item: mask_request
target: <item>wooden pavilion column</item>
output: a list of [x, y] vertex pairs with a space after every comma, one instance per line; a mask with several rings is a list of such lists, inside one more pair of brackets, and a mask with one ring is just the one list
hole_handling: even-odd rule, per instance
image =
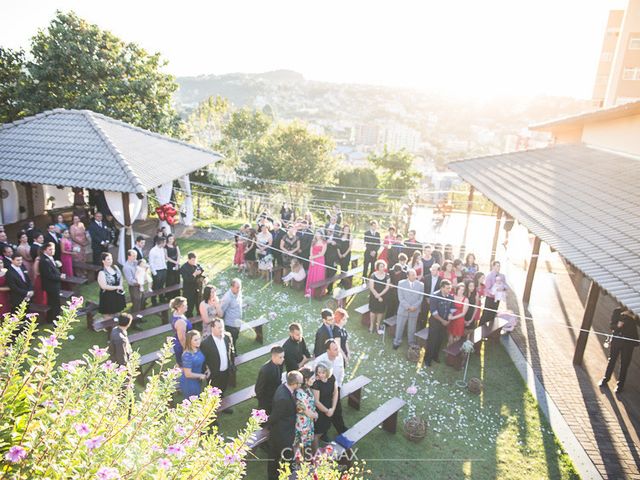
[[495, 223], [494, 234], [492, 245], [492, 249], [490, 259], [490, 266], [492, 265], [495, 259], [495, 254], [497, 247], [499, 235], [501, 221], [503, 210], [499, 207], [497, 207], [496, 219]]
[[584, 311], [580, 334], [577, 341], [573, 359], [573, 365], [581, 365], [583, 360], [584, 353], [586, 346], [590, 329], [591, 329], [594, 315], [600, 291], [600, 287], [592, 280], [589, 290]]
[[534, 240], [531, 257], [527, 273], [526, 282], [524, 288], [523, 298], [523, 302], [525, 305], [529, 303], [531, 294], [532, 286], [535, 274], [541, 243], [540, 238], [536, 236]]
[[35, 211], [34, 207], [33, 194], [33, 187], [31, 183], [25, 183], [26, 196], [27, 206], [27, 218], [32, 219], [33, 219]]
[[126, 258], [128, 250], [132, 249], [132, 239], [130, 234], [131, 222], [129, 206], [129, 193], [123, 191], [122, 195], [123, 213], [124, 218], [125, 238], [124, 236], [125, 258]]
[[466, 248], [466, 243], [470, 218], [472, 212], [473, 206], [473, 201], [475, 189], [471, 184], [468, 196], [467, 214], [466, 218], [465, 227], [463, 235], [462, 245]]

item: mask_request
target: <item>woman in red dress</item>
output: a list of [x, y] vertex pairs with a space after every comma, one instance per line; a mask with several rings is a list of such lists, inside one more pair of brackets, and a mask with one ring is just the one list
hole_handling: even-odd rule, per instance
[[240, 230], [238, 234], [235, 235], [235, 251], [233, 263], [238, 268], [238, 272], [242, 272], [245, 267], [245, 235], [248, 225], [243, 225]]
[[389, 266], [389, 250], [396, 242], [396, 231], [395, 227], [391, 226], [388, 230], [388, 234], [384, 237], [383, 244], [383, 248], [382, 252], [378, 255], [378, 260], [383, 260]]
[[47, 293], [43, 289], [42, 284], [42, 280], [40, 274], [40, 255], [34, 261], [33, 265], [34, 269], [34, 276], [33, 285], [34, 289], [33, 302], [35, 304], [44, 305], [48, 305]]
[[465, 289], [465, 285], [462, 283], [455, 288], [454, 301], [454, 306], [455, 310], [450, 314], [449, 318], [450, 322], [448, 326], [449, 337], [448, 344], [449, 346], [459, 340], [464, 334], [465, 318], [468, 308], [468, 299], [464, 296]]
[[443, 279], [450, 281], [453, 289], [455, 290], [457, 285], [457, 276], [455, 271], [453, 267], [453, 262], [449, 261], [450, 260], [445, 260], [443, 264], [439, 273], [439, 276]]

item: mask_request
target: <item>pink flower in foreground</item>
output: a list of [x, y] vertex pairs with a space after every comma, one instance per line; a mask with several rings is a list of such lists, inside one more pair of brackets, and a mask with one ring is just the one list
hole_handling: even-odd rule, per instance
[[151, 450], [155, 452], [159, 452], [163, 450], [162, 449], [159, 445], [155, 445], [155, 444], [151, 446]]
[[406, 391], [409, 395], [415, 395], [417, 392], [417, 388], [413, 385], [409, 386]]
[[77, 359], [79, 360], [74, 360], [67, 363], [62, 363], [62, 367], [61, 365], [62, 370], [67, 371], [70, 373], [74, 373], [77, 367], [78, 367], [85, 364], [86, 363], [82, 360]]
[[48, 347], [57, 347], [59, 344], [56, 335], [52, 335], [43, 340], [43, 344]]
[[78, 414], [79, 412], [79, 410], [75, 409], [66, 409], [68, 410], [64, 410], [62, 413], [63, 416], [74, 416]]
[[112, 480], [119, 479], [120, 475], [117, 469], [113, 467], [101, 467], [96, 474], [96, 478], [100, 480]]
[[86, 446], [90, 451], [100, 447], [104, 442], [105, 441], [105, 437], [103, 435], [99, 435], [99, 436], [86, 440], [85, 443]]
[[188, 408], [191, 404], [191, 403], [188, 399], [184, 399], [181, 403], [180, 405], [186, 408]]
[[172, 466], [172, 462], [167, 458], [160, 458], [158, 461], [158, 467], [164, 470], [167, 470], [171, 468]]
[[182, 457], [186, 454], [186, 450], [182, 444], [174, 444], [167, 447], [166, 452], [169, 455], [173, 455], [178, 457]]
[[73, 425], [73, 426], [79, 436], [83, 437], [89, 434], [90, 430], [87, 424], [85, 423], [77, 423]]
[[106, 371], [109, 370], [115, 370], [117, 366], [118, 365], [114, 363], [110, 360], [108, 360], [103, 364], [101, 365], [102, 369]]
[[116, 367], [116, 373], [120, 374], [127, 371], [127, 367], [124, 365], [119, 365], [117, 369]]
[[82, 296], [78, 297], [72, 296], [71, 301], [69, 304], [69, 309], [72, 310], [76, 310], [83, 305], [84, 300]]
[[187, 432], [185, 428], [179, 425], [174, 428], [175, 433], [181, 436], [185, 436]]
[[101, 358], [107, 355], [107, 349], [105, 348], [99, 348], [98, 345], [94, 345], [92, 349], [88, 350], [97, 358]]
[[211, 396], [220, 396], [222, 392], [221, 391], [218, 387], [214, 387], [210, 386], [208, 387], [207, 388], [207, 393]]
[[264, 409], [259, 410], [253, 409], [251, 415], [254, 419], [256, 419], [259, 423], [263, 423], [267, 421], [268, 420], [268, 416], [265, 411]]
[[9, 321], [12, 323], [18, 323], [20, 321], [18, 317], [14, 315], [13, 314], [10, 318], [9, 316]]
[[189, 399], [192, 403], [193, 402], [197, 401], [199, 397], [196, 395], [191, 395], [190, 397], [189, 395]]
[[27, 451], [21, 446], [12, 446], [9, 450], [5, 455], [6, 460], [12, 463], [17, 463], [23, 460], [27, 456]]
[[224, 456], [224, 465], [226, 465], [227, 466], [237, 462], [240, 460], [239, 456], [236, 454], [229, 454]]

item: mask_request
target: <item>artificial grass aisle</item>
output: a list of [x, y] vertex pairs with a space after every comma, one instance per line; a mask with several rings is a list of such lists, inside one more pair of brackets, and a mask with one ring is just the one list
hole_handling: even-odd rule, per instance
[[[406, 360], [406, 343], [397, 351], [392, 350], [389, 338], [384, 345], [380, 336], [368, 334], [353, 310], [367, 301], [367, 292], [357, 297], [348, 308], [351, 318], [348, 324], [352, 357], [346, 369], [345, 382], [361, 374], [373, 379], [365, 389], [360, 412], [342, 404], [347, 425], [352, 425], [385, 401], [395, 396], [405, 399], [408, 404], [400, 411], [398, 431], [394, 436], [378, 428], [356, 445], [358, 458], [367, 462], [371, 478], [418, 479], [428, 478], [461, 479], [578, 478], [570, 460], [563, 451], [507, 354], [499, 343], [488, 343], [479, 355], [471, 355], [468, 375], [482, 377], [486, 387], [482, 395], [476, 396], [454, 386], [463, 374], [441, 363], [427, 369], [418, 368]], [[265, 328], [265, 343], [286, 337], [288, 324], [294, 321], [301, 323], [308, 343], [312, 347], [314, 334], [319, 325], [319, 313], [327, 301], [306, 300], [301, 292], [243, 277], [245, 299], [250, 299], [253, 305], [246, 311], [245, 321], [275, 312], [276, 316]], [[179, 243], [183, 256], [190, 250], [196, 251], [212, 282], [223, 292], [236, 273], [231, 264], [233, 248], [231, 242], [209, 242], [181, 239]], [[77, 358], [94, 344], [105, 345], [106, 334], [88, 332], [84, 323], [78, 323], [73, 330], [74, 340], [66, 343], [61, 355], [61, 362]], [[406, 440], [402, 434], [402, 422], [410, 413], [424, 416], [429, 425], [427, 437], [418, 445]], [[233, 435], [242, 427], [257, 402], [253, 400], [237, 406], [233, 415], [220, 415], [221, 432]], [[258, 369], [268, 358], [264, 357], [238, 368], [237, 389], [254, 384]], [[248, 459], [248, 479], [264, 479], [266, 474], [265, 452], [258, 449], [257, 457]], [[159, 348], [166, 337], [161, 336], [134, 345], [142, 354]], [[257, 347], [250, 330], [240, 336], [238, 351], [245, 352]], [[85, 297], [96, 300], [97, 288], [95, 283], [82, 289]], [[413, 398], [405, 390], [413, 383], [419, 391]], [[144, 327], [160, 324], [158, 319], [152, 319]]]

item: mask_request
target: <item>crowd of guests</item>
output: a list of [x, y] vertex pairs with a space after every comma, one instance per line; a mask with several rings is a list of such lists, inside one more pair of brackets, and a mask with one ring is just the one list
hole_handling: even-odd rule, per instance
[[[283, 268], [282, 277], [285, 284], [305, 282], [305, 290], [308, 295], [313, 294], [311, 285], [336, 274], [338, 269], [344, 272], [349, 269], [352, 254], [353, 240], [350, 226], [342, 223], [342, 213], [337, 205], [328, 213], [326, 222], [316, 223], [310, 211], [301, 217], [294, 218], [292, 210], [285, 203], [281, 210], [279, 220], [266, 211], [260, 214], [256, 220], [255, 227], [245, 223], [235, 237], [234, 265], [241, 271], [245, 271], [252, 277], [261, 275], [267, 280], [274, 268]], [[332, 293], [333, 283], [328, 284], [328, 293]]]

